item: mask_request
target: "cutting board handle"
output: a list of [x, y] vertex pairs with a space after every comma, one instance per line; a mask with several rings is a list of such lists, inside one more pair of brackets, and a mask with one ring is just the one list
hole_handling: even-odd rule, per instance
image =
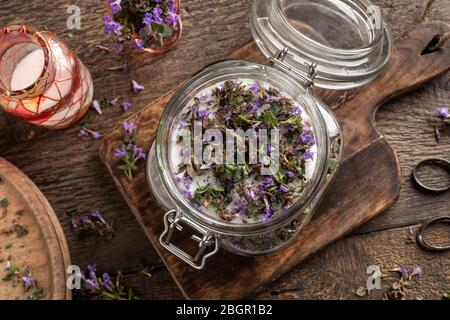
[[432, 22], [430, 23], [421, 23], [407, 33], [400, 39], [396, 41], [392, 50], [390, 61], [380, 76], [375, 79], [370, 83], [354, 91], [351, 98], [343, 103], [339, 108], [339, 112], [346, 112], [342, 109], [352, 108], [356, 105], [363, 105], [374, 112], [367, 112], [373, 115], [377, 108], [387, 101], [404, 94], [421, 86], [426, 82], [439, 76], [450, 70], [450, 40], [441, 48], [432, 52], [424, 53], [424, 51], [438, 35], [442, 35], [450, 30], [450, 25], [442, 22]]

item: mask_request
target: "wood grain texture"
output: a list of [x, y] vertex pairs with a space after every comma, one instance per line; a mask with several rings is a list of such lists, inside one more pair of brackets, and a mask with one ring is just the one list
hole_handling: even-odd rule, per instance
[[[135, 279], [133, 284], [142, 291], [141, 298], [167, 297], [180, 298], [180, 293], [124, 201], [97, 155], [99, 143], [77, 138], [78, 127], [58, 132], [42, 131], [0, 114], [0, 154], [22, 170], [36, 183], [55, 209], [67, 238], [73, 263], [82, 266], [96, 261], [100, 270], [113, 273], [120, 269]], [[90, 69], [94, 79], [96, 98], [120, 96], [134, 104], [130, 113], [138, 111], [206, 65], [226, 57], [229, 52], [242, 46], [251, 40], [248, 20], [251, 0], [240, 1], [214, 0], [209, 1], [183, 0], [182, 14], [185, 30], [182, 40], [173, 50], [162, 56], [150, 58], [144, 55], [124, 53], [123, 57], [97, 50], [96, 44], [110, 45], [111, 41], [102, 32], [103, 0], [81, 0], [75, 2], [81, 8], [82, 18], [81, 30], [69, 30], [66, 26], [68, 0], [31, 0], [20, 6], [12, 1], [0, 0], [0, 25], [23, 23], [55, 31], [68, 43]], [[347, 278], [341, 277], [342, 283], [335, 284], [336, 274], [356, 272], [354, 266], [371, 261], [362, 254], [359, 262], [349, 254], [357, 242], [361, 246], [368, 246], [375, 240], [366, 234], [372, 232], [385, 239], [372, 254], [393, 265], [398, 258], [398, 244], [393, 237], [383, 236], [393, 227], [413, 225], [429, 218], [449, 211], [450, 193], [435, 197], [418, 193], [411, 185], [409, 173], [415, 163], [427, 156], [449, 157], [450, 133], [445, 134], [441, 144], [434, 143], [435, 110], [439, 105], [450, 105], [450, 74], [447, 74], [408, 95], [384, 105], [376, 117], [377, 128], [397, 152], [403, 174], [400, 197], [396, 205], [357, 230], [352, 242], [340, 241], [312, 259], [304, 262], [274, 284], [279, 289], [300, 286], [304, 289], [297, 292], [296, 297], [306, 299], [327, 293], [331, 297], [335, 291], [347, 298], [353, 296]], [[379, 5], [395, 39], [400, 39], [404, 33], [420, 22], [426, 3], [422, 0], [373, 0]], [[109, 221], [115, 224], [116, 236], [110, 241], [93, 238], [80, 238], [70, 229], [70, 220], [63, 212], [74, 207], [82, 211], [100, 209]], [[103, 132], [108, 131], [130, 115], [113, 108], [105, 109], [102, 117], [91, 111], [83, 122]], [[141, 260], [150, 265], [158, 267], [163, 280], [140, 285], [136, 272]], [[450, 3], [446, 0], [436, 0], [430, 15], [431, 19], [450, 23]], [[130, 90], [130, 79], [135, 79], [147, 87], [140, 95], [133, 95]], [[436, 267], [435, 274], [443, 273], [440, 256], [429, 256], [425, 262]], [[121, 65], [125, 60], [129, 67], [123, 72], [104, 71], [107, 67]], [[401, 263], [414, 264], [416, 255], [405, 256]], [[315, 275], [320, 281], [310, 281], [301, 275]], [[333, 272], [317, 273], [318, 265]], [[436, 290], [441, 286], [437, 278], [431, 285]], [[418, 290], [428, 290], [423, 284]]]
[[[4, 159], [0, 158], [0, 199], [7, 199], [9, 206], [0, 213], [0, 259], [3, 265], [9, 256], [13, 265], [18, 267], [22, 270], [28, 265], [32, 270], [32, 276], [44, 290], [46, 299], [62, 300], [71, 298], [71, 293], [66, 287], [65, 272], [70, 263], [70, 257], [67, 245], [62, 229], [54, 212], [47, 200], [35, 185], [21, 172]], [[1, 281], [0, 286], [0, 299], [26, 299], [27, 294], [21, 285], [14, 287], [11, 282]], [[20, 224], [29, 232], [21, 238], [16, 233], [8, 234], [14, 223]], [[4, 279], [7, 271], [2, 268], [0, 278]], [[19, 217], [16, 212], [21, 212]]]
[[[374, 113], [382, 103], [416, 88], [425, 82], [438, 76], [450, 69], [450, 56], [446, 49], [424, 56], [420, 54], [434, 36], [443, 31], [435, 25], [421, 24], [409, 32], [395, 45], [390, 63], [381, 76], [368, 85], [348, 92], [319, 90], [315, 92], [326, 102], [333, 103], [339, 122], [343, 128], [345, 161], [341, 169], [312, 221], [294, 243], [277, 254], [256, 258], [243, 258], [222, 252], [211, 260], [203, 271], [194, 271], [159, 245], [159, 238], [163, 229], [162, 212], [152, 200], [148, 190], [144, 189], [145, 181], [144, 174], [140, 174], [130, 183], [117, 168], [119, 164], [113, 150], [121, 146], [124, 132], [120, 126], [105, 136], [100, 151], [100, 155], [135, 215], [187, 298], [198, 299], [235, 299], [247, 297], [272, 280], [285, 273], [304, 259], [366, 222], [394, 204], [398, 196], [400, 187], [400, 171], [397, 159], [393, 151], [376, 130], [373, 124]], [[160, 116], [173, 92], [171, 91], [128, 120], [138, 127], [137, 140], [140, 145], [148, 145], [158, 125]], [[261, 62], [261, 57], [255, 56], [256, 46], [250, 43], [230, 56], [234, 59], [246, 59], [253, 58]]]

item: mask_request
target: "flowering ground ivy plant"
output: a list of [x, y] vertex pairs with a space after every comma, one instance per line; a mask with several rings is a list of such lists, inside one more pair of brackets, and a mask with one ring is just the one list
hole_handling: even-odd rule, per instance
[[122, 146], [114, 151], [114, 156], [121, 159], [122, 163], [118, 168], [123, 171], [128, 179], [131, 180], [133, 179], [133, 173], [138, 169], [137, 165], [139, 161], [144, 160], [146, 156], [142, 148], [137, 145], [136, 140], [136, 125], [130, 122], [124, 121], [122, 125], [125, 135]]
[[136, 300], [139, 298], [136, 297], [131, 289], [126, 289], [121, 283], [123, 276], [120, 270], [114, 280], [108, 273], [103, 273], [101, 277], [97, 275], [97, 267], [95, 263], [87, 266], [86, 271], [78, 275], [82, 281], [81, 294], [84, 296], [102, 300]]
[[175, 0], [109, 0], [109, 4], [112, 16], [104, 15], [104, 21], [105, 25], [104, 29], [105, 33], [115, 35], [117, 42], [115, 48], [119, 51], [123, 50], [123, 44], [134, 44], [137, 49], [140, 50], [146, 47], [163, 46], [165, 41], [171, 38], [173, 33], [179, 29], [179, 20], [178, 9]]
[[71, 217], [71, 224], [73, 229], [82, 233], [92, 233], [102, 237], [108, 238], [108, 239], [112, 238], [114, 231], [112, 225], [107, 222], [104, 218], [100, 211], [96, 210], [89, 214], [85, 214], [80, 216], [75, 217], [74, 214], [76, 211], [76, 209], [67, 210], [67, 214]]
[[31, 300], [39, 300], [45, 297], [44, 290], [39, 286], [37, 282], [32, 276], [32, 269], [27, 265], [22, 272], [19, 267], [16, 266], [11, 263], [11, 257], [9, 256], [5, 264], [6, 274], [2, 281], [7, 282], [11, 282], [13, 286], [18, 286], [16, 285], [21, 284], [27, 293], [27, 298]]

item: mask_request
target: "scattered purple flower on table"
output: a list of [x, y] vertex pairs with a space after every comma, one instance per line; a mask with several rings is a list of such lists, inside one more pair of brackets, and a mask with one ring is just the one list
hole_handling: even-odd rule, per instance
[[132, 89], [134, 93], [137, 93], [143, 90], [144, 90], [144, 86], [141, 85], [134, 80], [132, 80]]
[[93, 280], [89, 279], [85, 279], [85, 284], [87, 289], [91, 290], [94, 289], [98, 289], [98, 287], [97, 283]]
[[391, 271], [394, 271], [400, 273], [403, 279], [408, 279], [409, 275], [409, 271], [408, 271], [407, 267], [403, 266], [396, 268]]
[[113, 15], [116, 14], [122, 10], [121, 4], [121, 0], [109, 0], [109, 4], [111, 9], [111, 11]]
[[82, 127], [79, 132], [78, 135], [78, 136], [83, 137], [91, 135], [94, 140], [98, 140], [101, 139], [102, 135], [100, 132], [91, 130], [86, 128], [87, 127]]
[[[111, 238], [113, 235], [114, 231], [112, 227], [104, 218], [100, 212], [97, 210], [89, 214], [85, 214], [78, 217], [73, 217], [71, 220], [72, 228], [80, 232], [91, 232], [102, 237]], [[95, 265], [89, 265], [88, 270], [95, 272]]]
[[115, 43], [113, 46], [113, 47], [116, 51], [118, 53], [122, 52], [124, 48], [124, 47], [122, 43]]
[[437, 108], [437, 116], [442, 119], [445, 119], [450, 118], [450, 112], [448, 107], [439, 107], [441, 108]]
[[109, 274], [107, 273], [103, 273], [102, 278], [99, 279], [99, 281], [103, 289], [105, 289], [111, 291], [113, 290], [113, 283], [111, 278]]
[[31, 276], [32, 275], [26, 275], [22, 277], [22, 280], [25, 288], [27, 289], [31, 287], [33, 285], [34, 281]]
[[[144, 41], [140, 39], [135, 39], [135, 48], [138, 50], [143, 50], [144, 48]], [[133, 91], [136, 92], [134, 93], [139, 92], [135, 90], [133, 86]]]
[[115, 106], [117, 103], [119, 99], [119, 97], [117, 97], [115, 98], [110, 101], [110, 105]]
[[89, 134], [87, 130], [85, 129], [87, 128], [82, 127], [79, 132], [78, 135], [78, 136], [82, 137], [89, 136]]
[[125, 148], [121, 147], [122, 148], [117, 148], [114, 152], [114, 156], [118, 158], [122, 158], [126, 156], [127, 154], [127, 150], [126, 152]]
[[115, 33], [113, 34], [120, 35], [121, 33], [122, 26], [118, 23], [114, 21], [113, 20], [110, 16], [106, 15], [103, 17], [104, 23], [104, 32], [108, 34]]
[[97, 113], [101, 115], [102, 114], [102, 110], [99, 102], [97, 101], [99, 100], [93, 100], [91, 106]]
[[137, 145], [133, 145], [133, 156], [135, 159], [136, 160], [145, 159], [146, 157], [145, 153], [144, 153], [142, 148], [138, 147]]
[[131, 134], [136, 130], [136, 126], [132, 123], [127, 121], [124, 121], [122, 124], [123, 129], [129, 134]]
[[97, 270], [97, 266], [94, 262], [94, 264], [91, 264], [87, 265], [87, 270], [90, 272], [96, 272]]
[[130, 102], [123, 102], [122, 105], [122, 110], [125, 111], [129, 110], [132, 106]]
[[418, 276], [422, 274], [422, 269], [418, 266], [414, 266], [413, 271], [411, 273], [410, 278], [415, 277], [413, 276]]

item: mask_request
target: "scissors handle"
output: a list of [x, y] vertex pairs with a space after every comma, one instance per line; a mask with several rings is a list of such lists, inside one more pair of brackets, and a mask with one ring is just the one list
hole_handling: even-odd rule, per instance
[[412, 174], [412, 179], [413, 183], [417, 189], [424, 192], [436, 194], [440, 194], [450, 190], [450, 184], [444, 187], [440, 188], [436, 188], [430, 187], [421, 182], [418, 176], [418, 169], [424, 165], [429, 164], [439, 166], [445, 169], [450, 173], [450, 161], [445, 159], [437, 158], [430, 158], [422, 161], [417, 164], [414, 168]]
[[450, 244], [447, 246], [437, 246], [433, 245], [426, 241], [425, 237], [425, 233], [428, 227], [434, 224], [439, 223], [449, 223], [450, 225], [450, 216], [443, 216], [435, 218], [426, 221], [422, 225], [418, 233], [417, 234], [417, 242], [422, 248], [430, 251], [439, 252], [450, 250]]

